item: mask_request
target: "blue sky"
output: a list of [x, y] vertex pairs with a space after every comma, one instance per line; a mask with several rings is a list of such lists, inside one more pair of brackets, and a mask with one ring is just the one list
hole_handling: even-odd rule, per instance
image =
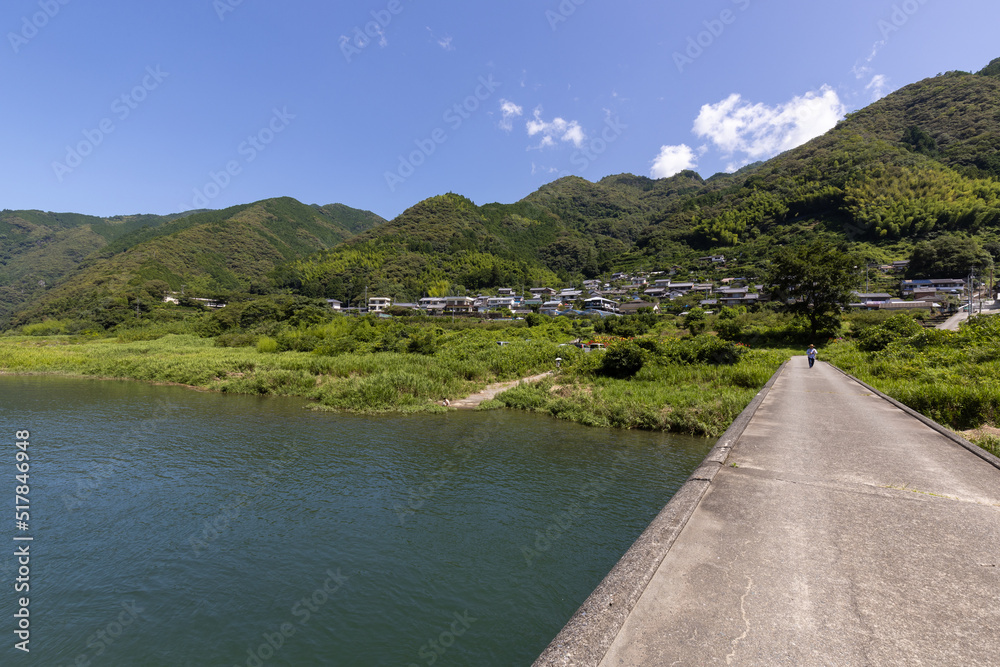
[[195, 208], [219, 208], [286, 194], [306, 203], [343, 203], [391, 218], [424, 198], [451, 191], [480, 203], [518, 201], [549, 181], [571, 173], [593, 181], [624, 171], [658, 178], [691, 167], [706, 177], [787, 150], [830, 128], [837, 119], [908, 83], [951, 70], [977, 71], [1000, 54], [1000, 4], [981, 0], [850, 0], [823, 3], [780, 0], [643, 1], [639, 0], [513, 0], [485, 2], [398, 0], [347, 0], [339, 2], [240, 0], [183, 0], [159, 1], [7, 0], [0, 11], [0, 156], [0, 208], [77, 212], [98, 215], [175, 212]]

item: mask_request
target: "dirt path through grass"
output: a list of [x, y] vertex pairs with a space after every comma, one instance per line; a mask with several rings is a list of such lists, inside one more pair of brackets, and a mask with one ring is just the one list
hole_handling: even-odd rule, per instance
[[536, 382], [553, 374], [551, 371], [545, 373], [517, 380], [493, 384], [488, 386], [484, 389], [465, 398], [457, 400], [451, 403], [450, 407], [461, 409], [473, 409], [480, 405], [484, 401], [493, 399], [499, 394], [522, 383]]

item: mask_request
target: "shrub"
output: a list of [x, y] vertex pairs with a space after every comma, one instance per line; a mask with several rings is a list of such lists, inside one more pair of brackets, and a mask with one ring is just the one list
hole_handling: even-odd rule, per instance
[[696, 335], [704, 331], [707, 324], [707, 319], [705, 311], [699, 307], [695, 307], [685, 315], [684, 325], [692, 334]]
[[437, 350], [437, 338], [433, 329], [425, 329], [424, 331], [411, 334], [407, 346], [407, 351], [414, 354], [433, 355]]
[[264, 336], [257, 341], [257, 351], [261, 353], [277, 353], [279, 346], [277, 340]]
[[42, 322], [25, 325], [22, 329], [22, 334], [28, 336], [41, 336], [60, 335], [68, 333], [68, 321], [54, 320], [50, 319]]
[[912, 317], [904, 313], [898, 313], [885, 320], [882, 324], [865, 328], [860, 331], [857, 336], [857, 345], [860, 350], [870, 352], [884, 350], [892, 341], [913, 336], [920, 332], [922, 328]]
[[546, 316], [536, 313], [531, 313], [525, 316], [525, 321], [528, 327], [534, 327], [543, 325], [549, 318]]
[[744, 348], [733, 343], [708, 334], [702, 334], [697, 336], [681, 339], [668, 339], [668, 343], [664, 345], [663, 355], [667, 360], [677, 363], [685, 363], [689, 364], [706, 363], [717, 365], [726, 364], [734, 364], [739, 360]]
[[621, 378], [634, 376], [641, 369], [645, 361], [645, 354], [643, 348], [631, 341], [622, 341], [611, 344], [603, 356], [601, 366], [601, 373], [608, 376]]

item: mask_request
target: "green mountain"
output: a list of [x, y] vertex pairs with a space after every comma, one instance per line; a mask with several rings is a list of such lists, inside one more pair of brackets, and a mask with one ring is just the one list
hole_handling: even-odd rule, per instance
[[167, 216], [142, 215], [102, 218], [70, 213], [49, 213], [32, 210], [21, 211], [3, 210], [0, 214], [0, 323], [13, 312], [43, 294], [47, 287], [57, 283], [76, 270], [88, 255], [123, 237], [141, 230], [163, 225], [183, 215]]
[[403, 300], [504, 286], [519, 288], [560, 284], [627, 269], [690, 269], [694, 277], [702, 271], [699, 256], [723, 252], [730, 260], [726, 270], [739, 275], [760, 276], [776, 248], [818, 238], [850, 243], [861, 257], [878, 262], [907, 258], [918, 243], [957, 233], [974, 237], [975, 247], [1000, 250], [1000, 58], [978, 73], [950, 72], [905, 87], [844, 119], [828, 133], [766, 162], [706, 179], [691, 171], [658, 180], [627, 174], [609, 176], [595, 183], [569, 176], [544, 186], [517, 203], [478, 205], [452, 192], [419, 202], [391, 221], [341, 205], [308, 206], [287, 198], [164, 220], [149, 216], [109, 221], [82, 216], [4, 212], [4, 225], [4, 304], [22, 304], [16, 322], [98, 309], [104, 301], [181, 289], [204, 296], [223, 290], [265, 292], [284, 291], [357, 303], [364, 293]]
[[338, 205], [308, 206], [289, 198], [278, 198], [216, 211], [203, 212], [122, 233], [100, 246], [92, 234], [86, 235], [91, 253], [57, 283], [47, 287], [29, 306], [18, 313], [15, 322], [34, 321], [45, 317], [88, 316], [99, 309], [133, 304], [136, 298], [149, 304], [161, 298], [168, 291], [185, 291], [198, 295], [211, 295], [234, 290], [266, 292], [269, 288], [269, 275], [275, 268], [320, 250], [337, 245], [354, 235], [354, 230], [369, 228], [384, 221], [374, 214]]
[[363, 234], [334, 249], [294, 264], [285, 275], [285, 285], [312, 295], [354, 300], [364, 289], [403, 299], [454, 290], [539, 284], [595, 276], [615, 269], [660, 268], [693, 263], [699, 254], [726, 252], [752, 273], [763, 268], [775, 247], [826, 234], [831, 242], [852, 241], [874, 260], [905, 257], [916, 241], [947, 232], [973, 233], [994, 240], [1000, 227], [1000, 59], [977, 74], [953, 72], [912, 84], [849, 116], [828, 133], [767, 162], [705, 180], [692, 171], [657, 180], [626, 174], [606, 177], [595, 184], [573, 176], [546, 185], [517, 204], [478, 206], [456, 195], [436, 197], [416, 205], [390, 223]]

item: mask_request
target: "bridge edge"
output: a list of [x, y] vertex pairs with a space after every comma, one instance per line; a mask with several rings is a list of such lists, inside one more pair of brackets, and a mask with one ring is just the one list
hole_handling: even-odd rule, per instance
[[531, 667], [596, 667], [604, 657], [623, 626], [626, 619], [680, 533], [708, 490], [715, 475], [722, 467], [770, 389], [787, 365], [786, 360], [719, 439], [703, 461], [584, 602]]

